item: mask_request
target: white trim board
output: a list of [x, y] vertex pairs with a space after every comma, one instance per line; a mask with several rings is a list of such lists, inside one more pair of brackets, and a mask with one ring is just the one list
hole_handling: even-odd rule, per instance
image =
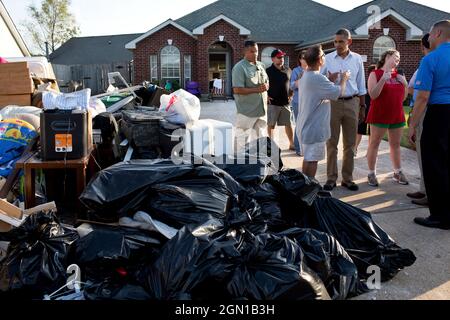
[[420, 37], [425, 33], [420, 28], [406, 18], [395, 11], [391, 9], [388, 9], [381, 14], [372, 19], [368, 17], [366, 22], [354, 30], [357, 35], [369, 35], [369, 28], [374, 24], [380, 21], [389, 16], [392, 18], [406, 29], [406, 40], [411, 40], [416, 37]]
[[19, 32], [16, 27], [16, 26], [13, 21], [2, 1], [0, 0], [0, 19], [3, 19], [12, 36], [16, 42], [22, 53], [25, 57], [27, 57], [31, 56], [31, 54], [27, 46]]
[[204, 33], [204, 29], [205, 29], [220, 20], [223, 20], [232, 25], [238, 29], [239, 29], [239, 34], [242, 35], [250, 35], [251, 31], [235, 21], [229, 18], [222, 14], [221, 14], [216, 17], [197, 27], [193, 30], [193, 34], [196, 35], [203, 35]]
[[196, 38], [191, 31], [190, 31], [177, 23], [171, 19], [169, 19], [152, 29], [147, 32], [139, 37], [128, 43], [125, 46], [126, 49], [136, 49], [136, 44], [141, 41], [153, 34], [157, 32], [167, 26], [171, 25], [185, 33], [195, 39]]

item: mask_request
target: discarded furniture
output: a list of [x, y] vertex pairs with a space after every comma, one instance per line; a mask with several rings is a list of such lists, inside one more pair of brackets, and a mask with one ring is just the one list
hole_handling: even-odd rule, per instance
[[213, 79], [210, 83], [209, 87], [210, 87], [209, 99], [211, 102], [215, 99], [222, 99], [228, 102], [228, 98], [226, 94], [226, 79]]
[[76, 171], [76, 193], [77, 199], [84, 189], [86, 184], [86, 171], [89, 161], [91, 153], [89, 151], [88, 155], [80, 159], [68, 160], [45, 161], [38, 158], [38, 153], [33, 154], [33, 156], [27, 159], [20, 159], [16, 164], [16, 168], [24, 169], [25, 189], [25, 208], [30, 208], [35, 206], [35, 171], [39, 169], [47, 170], [48, 169], [70, 169]]

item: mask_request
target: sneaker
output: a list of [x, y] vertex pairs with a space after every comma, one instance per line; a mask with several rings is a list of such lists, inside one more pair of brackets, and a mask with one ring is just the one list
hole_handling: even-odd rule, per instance
[[392, 179], [396, 182], [402, 185], [408, 185], [409, 183], [409, 182], [406, 177], [401, 170], [398, 174], [396, 173], [395, 172]]
[[375, 187], [379, 186], [379, 185], [376, 175], [373, 173], [368, 175], [368, 183], [370, 186], [374, 186]]

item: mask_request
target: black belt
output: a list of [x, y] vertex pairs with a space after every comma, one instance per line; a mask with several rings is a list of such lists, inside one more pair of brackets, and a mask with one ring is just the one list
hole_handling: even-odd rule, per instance
[[358, 97], [358, 95], [352, 95], [354, 96], [344, 97], [339, 97], [338, 100], [346, 100], [344, 101], [350, 100], [356, 97]]

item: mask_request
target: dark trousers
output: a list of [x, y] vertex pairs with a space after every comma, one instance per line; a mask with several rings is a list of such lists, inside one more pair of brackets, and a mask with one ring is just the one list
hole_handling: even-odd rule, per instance
[[421, 139], [421, 148], [423, 171], [424, 180], [429, 204], [430, 214], [433, 218], [446, 223], [450, 223], [450, 104], [446, 105], [429, 105], [425, 117], [423, 125], [423, 131]]

